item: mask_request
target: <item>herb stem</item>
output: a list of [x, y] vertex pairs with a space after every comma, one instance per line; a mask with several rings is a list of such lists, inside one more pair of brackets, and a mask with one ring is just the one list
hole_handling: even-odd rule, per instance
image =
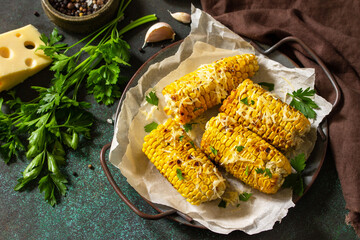
[[140, 18], [132, 22], [120, 30], [119, 33], [120, 36], [127, 32], [128, 31], [138, 26], [148, 22], [153, 21], [157, 19], [155, 14], [151, 14]]

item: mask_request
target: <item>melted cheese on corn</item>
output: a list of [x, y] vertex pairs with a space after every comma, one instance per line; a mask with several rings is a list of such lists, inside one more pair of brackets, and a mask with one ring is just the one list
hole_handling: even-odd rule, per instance
[[[170, 115], [174, 115], [175, 120], [183, 124], [188, 122], [198, 116], [207, 109], [219, 104], [228, 96], [229, 92], [233, 89], [244, 79], [250, 76], [253, 76], [259, 67], [255, 55], [251, 54], [245, 54], [221, 59], [211, 64], [205, 65], [201, 65], [197, 70], [182, 77], [165, 87], [162, 92], [165, 97], [166, 105], [164, 109], [166, 114]], [[203, 110], [196, 112], [195, 110], [201, 109], [199, 107]]]

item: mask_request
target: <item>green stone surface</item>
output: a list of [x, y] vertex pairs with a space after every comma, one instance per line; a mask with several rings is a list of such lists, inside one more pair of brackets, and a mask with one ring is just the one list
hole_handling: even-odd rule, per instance
[[[93, 102], [92, 112], [96, 119], [92, 134], [92, 140], [82, 140], [78, 151], [68, 151], [68, 163], [63, 169], [69, 180], [67, 196], [61, 198], [59, 204], [53, 207], [46, 203], [39, 191], [36, 184], [31, 185], [22, 192], [15, 192], [13, 188], [29, 161], [19, 159], [7, 165], [0, 161], [0, 240], [28, 239], [177, 239], [299, 239], [357, 239], [354, 230], [343, 222], [347, 213], [340, 185], [333, 160], [329, 150], [319, 175], [314, 184], [306, 194], [280, 223], [276, 223], [273, 230], [250, 236], [237, 230], [228, 235], [220, 235], [207, 230], [185, 226], [168, 219], [156, 220], [145, 220], [139, 217], [118, 197], [108, 181], [100, 165], [99, 156], [101, 148], [112, 140], [114, 127], [106, 121], [112, 118], [116, 110], [117, 104], [111, 107], [102, 106], [94, 103], [91, 98], [86, 98]], [[0, 28], [1, 33], [30, 24], [38, 28], [41, 33], [49, 34], [55, 26], [46, 16], [41, 7], [40, 0], [33, 1], [25, 0], [2, 0], [0, 10], [1, 21]], [[154, 13], [158, 16], [159, 20], [171, 23], [176, 33], [176, 40], [182, 39], [190, 32], [190, 26], [175, 22], [166, 10], [190, 12], [190, 5], [191, 1], [196, 7], [201, 7], [199, 1], [133, 0], [126, 12], [126, 22], [144, 15]], [[125, 38], [132, 47], [131, 68], [124, 69], [123, 73], [129, 77], [149, 58], [169, 42], [155, 44], [145, 49], [145, 53], [140, 53], [137, 49], [141, 47], [148, 25], [131, 31]], [[117, 168], [109, 164], [110, 169], [125, 195], [144, 212], [154, 214], [156, 213], [128, 184]], [[26, 97], [32, 93], [28, 90], [30, 85], [46, 85], [51, 78], [51, 74], [48, 70], [44, 70], [16, 88], [19, 94]], [[71, 44], [80, 39], [81, 35], [67, 33], [59, 30], [65, 37], [65, 42]], [[40, 13], [39, 18], [34, 15], [35, 11]], [[88, 164], [92, 165], [94, 169], [88, 169]]]

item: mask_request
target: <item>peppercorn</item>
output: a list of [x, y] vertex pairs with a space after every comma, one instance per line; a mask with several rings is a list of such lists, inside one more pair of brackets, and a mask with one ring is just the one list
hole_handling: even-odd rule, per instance
[[49, 0], [49, 3], [58, 11], [64, 14], [71, 16], [82, 16], [91, 14], [101, 9], [108, 1], [109, 0], [95, 0], [91, 1], [83, 0]]

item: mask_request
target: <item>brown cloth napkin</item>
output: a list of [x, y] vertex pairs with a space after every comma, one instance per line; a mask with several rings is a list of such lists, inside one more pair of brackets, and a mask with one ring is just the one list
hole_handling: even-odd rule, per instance
[[[338, 109], [329, 118], [330, 147], [332, 151], [346, 204], [346, 208], [350, 211], [345, 220], [354, 227], [360, 237], [360, 1], [356, 0], [341, 1], [337, 0], [322, 1], [318, 0], [299, 0], [295, 1], [281, 0], [276, 1], [258, 0], [201, 0], [202, 8], [216, 19], [240, 35], [265, 44], [272, 45], [287, 36], [294, 36], [300, 39], [317, 53], [333, 74], [342, 90], [343, 96]], [[332, 103], [335, 97], [335, 93], [327, 77], [317, 65], [299, 45], [294, 43], [290, 47], [282, 48], [287, 55], [302, 66], [315, 68], [316, 74], [316, 89], [318, 93]]]

